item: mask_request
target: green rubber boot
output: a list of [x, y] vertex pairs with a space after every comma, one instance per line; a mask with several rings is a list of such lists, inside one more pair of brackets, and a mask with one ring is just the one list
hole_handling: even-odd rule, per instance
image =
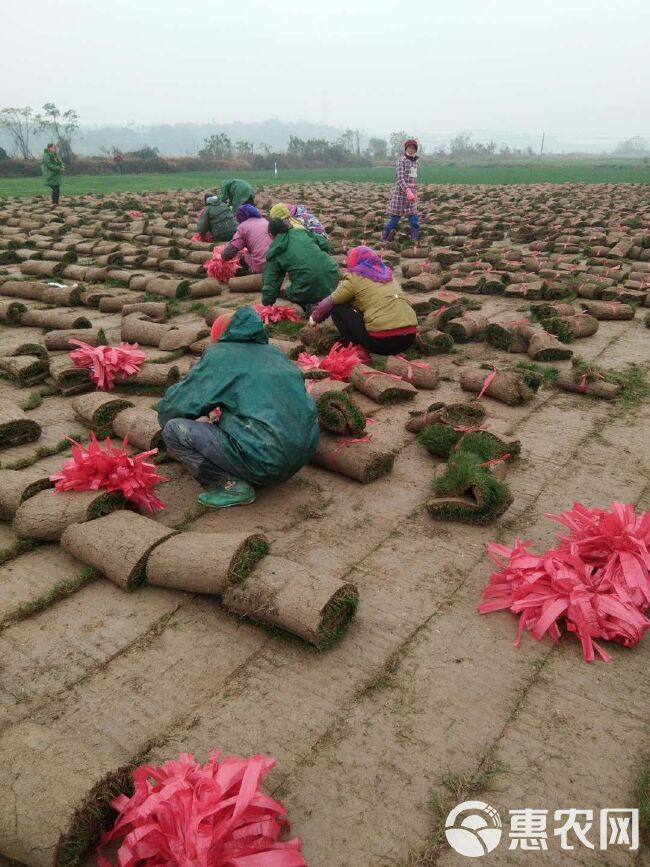
[[202, 505], [211, 508], [218, 509], [241, 505], [247, 505], [254, 502], [256, 497], [253, 487], [243, 480], [231, 479], [215, 490], [205, 491], [198, 495], [198, 502]]

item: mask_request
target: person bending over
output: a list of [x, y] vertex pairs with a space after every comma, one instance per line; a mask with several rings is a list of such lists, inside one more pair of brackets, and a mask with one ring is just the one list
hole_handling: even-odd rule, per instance
[[326, 237], [326, 233], [322, 224], [315, 215], [309, 212], [303, 204], [278, 203], [272, 207], [269, 215], [273, 219], [280, 219], [289, 220], [290, 224], [292, 228], [303, 228], [316, 234]]
[[221, 201], [230, 206], [234, 212], [241, 204], [254, 204], [254, 189], [246, 180], [234, 178], [225, 180], [222, 182], [219, 195]]
[[258, 274], [263, 272], [266, 264], [266, 255], [272, 240], [268, 230], [268, 222], [254, 205], [246, 204], [239, 207], [235, 214], [238, 227], [231, 241], [222, 253], [222, 259], [228, 261], [234, 258], [236, 254], [246, 248], [248, 252], [241, 257], [237, 276], [248, 274]]
[[197, 222], [197, 232], [202, 235], [210, 234], [213, 241], [230, 241], [235, 233], [237, 226], [237, 222], [230, 208], [221, 201], [219, 197], [211, 194], [205, 194], [204, 199], [205, 206]]
[[329, 245], [326, 238], [303, 229], [292, 228], [287, 220], [273, 219], [269, 223], [269, 231], [273, 239], [266, 256], [267, 262], [264, 271], [264, 283], [262, 291], [262, 305], [274, 304], [280, 294], [284, 276], [288, 274], [292, 284], [283, 292], [287, 299], [301, 306], [308, 314], [314, 305], [334, 291], [339, 279], [339, 267], [335, 260], [328, 256]]
[[394, 278], [391, 270], [371, 248], [359, 245], [347, 253], [347, 272], [333, 293], [322, 301], [312, 310], [309, 323], [315, 325], [325, 320], [330, 314], [341, 336], [343, 343], [360, 345], [369, 352], [385, 356], [399, 354], [412, 346], [416, 339], [417, 316], [402, 294], [401, 288]]
[[[319, 429], [314, 402], [305, 390], [305, 382], [298, 368], [278, 350], [270, 345], [260, 317], [251, 308], [241, 308], [234, 313], [221, 316], [212, 324], [212, 344], [184, 379], [167, 390], [158, 407], [158, 417], [167, 449], [206, 490], [198, 495], [198, 502], [214, 509], [252, 503], [255, 499], [254, 486], [268, 486], [286, 481], [310, 460], [319, 443]], [[210, 413], [219, 416], [217, 421], [209, 420]]]

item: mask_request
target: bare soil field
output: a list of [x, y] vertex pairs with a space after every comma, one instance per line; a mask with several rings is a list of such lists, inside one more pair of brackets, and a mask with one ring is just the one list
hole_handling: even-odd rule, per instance
[[[208, 513], [195, 502], [199, 487], [173, 460], [160, 462], [162, 511], [148, 519], [177, 532], [265, 534], [274, 557], [286, 558], [320, 581], [348, 582], [358, 588], [358, 610], [338, 641], [321, 650], [270, 625], [234, 614], [215, 597], [145, 585], [128, 592], [65, 550], [58, 540], [69, 519], [56, 513], [48, 538], [34, 539], [47, 518], [37, 513], [28, 530], [18, 521], [71, 452], [67, 435], [87, 443], [91, 428], [72, 403], [95, 389], [85, 376], [66, 374], [68, 354], [50, 335], [77, 328], [115, 346], [124, 338], [123, 302], [157, 302], [163, 310], [159, 325], [200, 330], [219, 309], [259, 303], [259, 292], [242, 293], [206, 278], [202, 266], [212, 246], [191, 241], [201, 199], [190, 191], [70, 198], [59, 208], [9, 199], [0, 203], [0, 842], [2, 862], [42, 867], [96, 863], [92, 845], [114, 816], [105, 803], [128, 784], [131, 768], [191, 753], [203, 761], [213, 747], [241, 757], [260, 752], [278, 758], [266, 790], [284, 804], [309, 867], [453, 867], [472, 862], [448, 844], [443, 829], [447, 811], [462, 801], [485, 801], [500, 812], [504, 833], [500, 845], [484, 859], [491, 865], [629, 867], [650, 864], [643, 828], [640, 845], [599, 848], [598, 812], [607, 808], [638, 808], [637, 777], [649, 756], [650, 638], [630, 649], [607, 643], [611, 661], [586, 663], [576, 637], [565, 634], [559, 644], [525, 635], [516, 649], [517, 619], [507, 611], [483, 616], [476, 612], [492, 568], [485, 544], [531, 538], [540, 553], [554, 542], [558, 527], [546, 518], [581, 503], [602, 508], [617, 500], [650, 510], [650, 403], [643, 382], [650, 365], [650, 191], [642, 185], [421, 186], [422, 238], [414, 249], [403, 224], [383, 252], [421, 317], [418, 350], [407, 355], [411, 364], [429, 364], [440, 378], [435, 389], [419, 388], [403, 402], [380, 402], [354, 388], [349, 393], [368, 419], [369, 446], [395, 459], [391, 471], [365, 484], [345, 476], [330, 454], [330, 468], [309, 464], [282, 486], [260, 490], [253, 506]], [[432, 516], [432, 481], [445, 473], [446, 459], [432, 456], [406, 423], [434, 403], [482, 405], [492, 434], [521, 446], [503, 481], [513, 502], [484, 525]], [[365, 242], [377, 249], [390, 186], [341, 182], [263, 188], [256, 199], [265, 212], [276, 201], [302, 202], [323, 220], [340, 263], [349, 247]], [[205, 348], [205, 340], [179, 340], [180, 350], [163, 350], [151, 336], [143, 369], [164, 367], [159, 385], [118, 386], [116, 393], [148, 420], [169, 376], [184, 376]], [[494, 366], [535, 385], [514, 405], [461, 389], [463, 375], [479, 370], [483, 384]], [[547, 847], [513, 848], [509, 810], [548, 810]], [[555, 810], [593, 810], [592, 849], [572, 837], [569, 851], [553, 833]], [[324, 355], [302, 323], [269, 325], [269, 334], [291, 358], [301, 350]], [[613, 400], [600, 400], [588, 392], [610, 370], [621, 387]], [[577, 338], [571, 318], [592, 316], [598, 330]], [[488, 343], [484, 324], [469, 338], [468, 320], [478, 313], [494, 326]], [[573, 391], [559, 389], [550, 368], [576, 383]], [[108, 422], [94, 431], [122, 440]], [[65, 288], [43, 296], [48, 280]], [[559, 301], [571, 305], [572, 313], [551, 307]]]

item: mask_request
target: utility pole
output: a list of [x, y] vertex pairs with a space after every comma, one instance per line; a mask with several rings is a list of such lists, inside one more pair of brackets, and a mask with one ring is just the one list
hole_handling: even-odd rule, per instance
[[543, 157], [544, 146], [545, 136], [545, 132], [542, 133], [540, 152], [540, 158]]

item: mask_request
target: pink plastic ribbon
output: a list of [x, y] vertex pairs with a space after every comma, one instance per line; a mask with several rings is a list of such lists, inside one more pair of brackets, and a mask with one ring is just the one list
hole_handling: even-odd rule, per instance
[[411, 361], [407, 360], [403, 355], [396, 355], [395, 357], [407, 364], [407, 371], [406, 378], [409, 383], [412, 383], [413, 377], [413, 368], [425, 369], [425, 370], [429, 369], [429, 365], [425, 362]]
[[487, 375], [484, 381], [481, 389], [478, 395], [477, 399], [479, 399], [484, 396], [484, 395], [494, 380], [498, 372], [498, 368], [494, 365], [492, 372]]

